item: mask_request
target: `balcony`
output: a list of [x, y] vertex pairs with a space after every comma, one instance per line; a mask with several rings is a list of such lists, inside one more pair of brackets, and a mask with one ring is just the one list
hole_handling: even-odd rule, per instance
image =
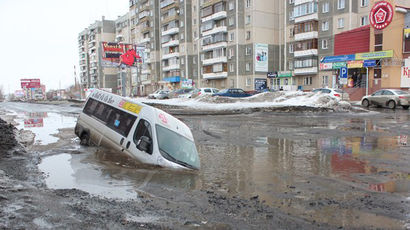
[[140, 13], [139, 14], [139, 19], [141, 19], [145, 17], [150, 16], [150, 12], [148, 11], [144, 11]]
[[147, 38], [143, 38], [140, 42], [140, 44], [146, 43], [150, 42], [150, 37], [145, 37]]
[[162, 70], [163, 68], [163, 72], [164, 71], [179, 70], [180, 69], [180, 65], [178, 64], [172, 64], [174, 65], [163, 66]]
[[310, 2], [317, 2], [317, 0], [295, 0], [294, 3], [295, 6]]
[[175, 27], [173, 28], [172, 28], [162, 32], [161, 35], [163, 36], [170, 35], [174, 34], [179, 33], [179, 27]]
[[216, 79], [223, 79], [227, 78], [228, 74], [227, 72], [220, 72], [216, 73], [204, 73], [203, 75], [203, 79], [209, 80]]
[[214, 27], [213, 29], [203, 32], [202, 33], [203, 36], [207, 36], [218, 33], [222, 32], [227, 33], [227, 26], [221, 26], [219, 27]]
[[318, 37], [318, 32], [316, 31], [310, 31], [312, 32], [307, 32], [303, 33], [295, 34], [295, 41], [300, 41], [304, 40], [317, 39]]
[[162, 44], [162, 48], [169, 47], [178, 46], [179, 44], [179, 40], [171, 40], [167, 42]]
[[318, 20], [318, 13], [312, 13], [314, 14], [304, 15], [306, 16], [295, 17], [295, 23], [300, 23], [305, 21]]
[[218, 42], [202, 46], [202, 51], [206, 51], [215, 49], [220, 48], [227, 47], [227, 42], [225, 41], [220, 41], [222, 42]]
[[217, 63], [227, 63], [227, 58], [226, 56], [222, 56], [220, 57], [213, 58], [209, 59], [206, 59], [202, 61], [203, 65], [211, 65]]
[[165, 0], [161, 2], [160, 3], [160, 8], [163, 8], [172, 4], [176, 2], [176, 0]]
[[151, 74], [151, 70], [149, 69], [145, 69], [141, 71], [141, 74]]
[[175, 57], [179, 57], [179, 52], [176, 52], [172, 53], [165, 54], [162, 56], [162, 60], [169, 59]]
[[203, 23], [211, 20], [217, 20], [222, 19], [227, 17], [227, 11], [220, 11], [218, 12], [213, 14], [209, 16], [205, 17], [201, 19]]
[[311, 56], [317, 56], [318, 54], [318, 49], [309, 49], [307, 50], [295, 51], [294, 53], [294, 57], [298, 57]]
[[316, 67], [310, 67], [306, 68], [295, 68], [294, 70], [294, 74], [297, 75], [308, 75], [317, 74], [318, 72], [318, 68]]

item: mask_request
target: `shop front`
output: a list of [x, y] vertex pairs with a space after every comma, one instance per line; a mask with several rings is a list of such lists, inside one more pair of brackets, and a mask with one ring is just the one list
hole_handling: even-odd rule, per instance
[[280, 90], [287, 91], [293, 91], [297, 90], [297, 87], [293, 79], [293, 73], [290, 71], [278, 71], [280, 72], [276, 72], [273, 74], [268, 73], [268, 77], [270, 82], [270, 89], [277, 90], [282, 91]]

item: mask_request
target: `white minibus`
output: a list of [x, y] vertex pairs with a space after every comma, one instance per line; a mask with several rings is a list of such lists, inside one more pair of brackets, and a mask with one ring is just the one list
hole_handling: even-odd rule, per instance
[[87, 99], [84, 107], [78, 118], [74, 133], [81, 139], [81, 144], [86, 145], [104, 146], [126, 154], [142, 163], [180, 169], [191, 169], [198, 170], [200, 167], [200, 161], [192, 133], [188, 126], [176, 118], [163, 111], [148, 105], [136, 102], [114, 94], [99, 90], [94, 90]]

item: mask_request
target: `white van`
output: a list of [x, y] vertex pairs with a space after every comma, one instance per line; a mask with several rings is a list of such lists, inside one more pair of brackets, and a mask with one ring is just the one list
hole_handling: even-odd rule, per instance
[[83, 109], [78, 118], [75, 130], [76, 135], [80, 138], [81, 144], [85, 145], [90, 144], [107, 147], [125, 153], [131, 157], [143, 163], [165, 167], [177, 168], [200, 169], [200, 163], [199, 157], [191, 131], [187, 125], [169, 114], [156, 108], [141, 103], [135, 102], [114, 94], [99, 90], [94, 90], [89, 96]]

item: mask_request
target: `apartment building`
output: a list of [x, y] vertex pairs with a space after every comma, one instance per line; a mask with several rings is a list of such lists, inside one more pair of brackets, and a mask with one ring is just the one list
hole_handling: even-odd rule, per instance
[[260, 87], [265, 87], [269, 85], [267, 77], [268, 72], [283, 70], [284, 67], [282, 58], [284, 45], [280, 31], [283, 30], [284, 20], [285, 5], [282, 1], [260, 0], [200, 0], [192, 2], [193, 10], [193, 23], [194, 53], [197, 52], [197, 58], [194, 58], [193, 66], [199, 69], [194, 71], [194, 80], [198, 73], [197, 81], [198, 85], [221, 88], [238, 87], [247, 90], [253, 90]]
[[369, 24], [368, 16], [370, 9], [369, 0], [287, 0], [287, 31], [286, 36], [289, 36], [287, 55], [287, 59], [289, 64], [289, 68], [293, 70], [293, 82], [299, 89], [308, 90], [319, 87], [336, 87], [337, 81], [335, 70], [329, 69], [320, 69], [320, 59], [326, 56], [332, 56], [334, 48], [334, 36], [339, 33], [351, 30]]
[[116, 68], [104, 66], [100, 60], [102, 59], [101, 54], [101, 42], [106, 41], [111, 42], [115, 42], [115, 21], [111, 20], [105, 20], [104, 15], [101, 21], [97, 21], [81, 32], [78, 38], [80, 50], [80, 69], [81, 83], [84, 88], [111, 88], [113, 92], [117, 93], [117, 81], [118, 69]]
[[[130, 96], [133, 92], [133, 81], [131, 73], [132, 68], [128, 68], [123, 66], [117, 68], [117, 93], [123, 96]], [[131, 39], [130, 25], [130, 21], [129, 12], [124, 15], [118, 17], [115, 21], [115, 42], [119, 43], [128, 44], [132, 44]]]

